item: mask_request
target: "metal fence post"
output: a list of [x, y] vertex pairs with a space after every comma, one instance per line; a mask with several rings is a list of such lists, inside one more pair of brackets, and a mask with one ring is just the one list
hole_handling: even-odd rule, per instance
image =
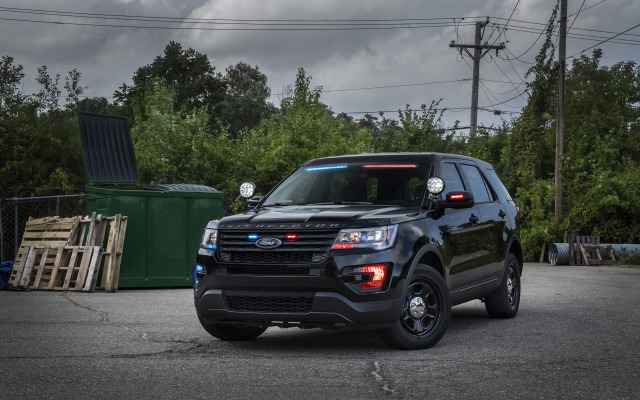
[[3, 201], [0, 200], [0, 262], [4, 261], [5, 259], [5, 255], [4, 236], [4, 231], [3, 210]]
[[14, 204], [14, 213], [15, 217], [14, 224], [14, 254], [16, 255], [18, 254], [19, 244], [19, 206], [17, 201], [15, 201]]

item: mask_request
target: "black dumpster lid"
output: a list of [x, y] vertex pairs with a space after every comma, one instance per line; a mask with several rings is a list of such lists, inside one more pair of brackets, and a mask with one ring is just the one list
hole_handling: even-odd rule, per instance
[[139, 184], [134, 151], [126, 117], [107, 116], [87, 113], [79, 113], [80, 130], [83, 149], [83, 155], [88, 184]]

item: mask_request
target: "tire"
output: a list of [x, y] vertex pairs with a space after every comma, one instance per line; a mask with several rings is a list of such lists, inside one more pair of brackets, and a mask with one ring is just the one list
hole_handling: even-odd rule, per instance
[[228, 324], [208, 323], [199, 317], [200, 323], [207, 332], [218, 339], [226, 341], [245, 341], [252, 340], [264, 333], [267, 328], [266, 326], [258, 326], [242, 324], [233, 324], [235, 325]]
[[510, 253], [505, 262], [505, 272], [500, 287], [494, 292], [484, 299], [486, 310], [490, 317], [497, 318], [511, 318], [515, 317], [518, 311], [519, 307], [521, 291], [520, 280], [520, 274], [521, 268], [515, 256]]
[[395, 348], [409, 350], [430, 348], [439, 342], [447, 330], [451, 314], [451, 302], [448, 288], [444, 279], [434, 268], [419, 263], [404, 294], [403, 308], [401, 314], [392, 327], [378, 331], [380, 338], [388, 345]]

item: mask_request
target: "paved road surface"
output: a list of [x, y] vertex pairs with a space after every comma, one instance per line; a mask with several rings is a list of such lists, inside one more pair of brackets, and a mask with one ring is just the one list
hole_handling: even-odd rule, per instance
[[348, 330], [330, 331], [271, 328], [255, 342], [223, 343], [209, 336], [199, 325], [193, 309], [191, 289], [123, 290], [117, 293], [0, 292], [0, 399], [147, 399], [253, 399], [368, 399], [372, 398], [459, 399], [529, 398], [640, 399], [640, 269], [601, 267], [557, 267], [527, 263], [522, 281], [523, 291], [520, 312], [514, 320], [489, 319], [479, 300], [454, 308], [451, 325], [443, 340], [434, 348], [422, 351], [400, 351], [387, 348], [372, 332]]

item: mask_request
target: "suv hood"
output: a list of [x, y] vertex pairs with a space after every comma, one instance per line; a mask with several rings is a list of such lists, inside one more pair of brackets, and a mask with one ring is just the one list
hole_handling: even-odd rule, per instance
[[332, 227], [336, 228], [351, 227], [380, 226], [401, 223], [425, 217], [426, 211], [419, 208], [412, 208], [393, 206], [356, 205], [312, 205], [308, 206], [294, 206], [264, 207], [257, 211], [225, 217], [219, 221], [219, 227], [228, 229], [253, 227], [276, 228], [311, 228]]

